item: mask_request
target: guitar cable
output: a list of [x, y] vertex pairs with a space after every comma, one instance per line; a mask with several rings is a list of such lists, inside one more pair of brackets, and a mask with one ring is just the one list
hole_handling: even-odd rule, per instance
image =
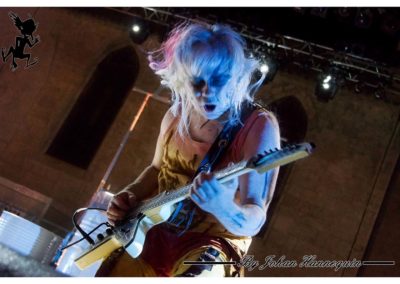
[[139, 227], [139, 225], [141, 221], [145, 216], [146, 218], [146, 215], [142, 213], [140, 213], [137, 217], [138, 220], [137, 221], [134, 232], [130, 241], [125, 245], [124, 246], [125, 248], [131, 245], [131, 243], [132, 243], [136, 236], [137, 231]]
[[81, 228], [77, 222], [76, 218], [79, 213], [89, 210], [107, 211], [106, 209], [100, 208], [89, 207], [87, 208], [81, 208], [75, 211], [72, 217], [72, 221], [75, 228], [81, 233], [82, 237], [82, 238], [62, 248], [61, 247], [61, 251], [78, 243], [82, 241], [82, 240], [86, 240], [90, 245], [94, 245], [95, 244], [94, 240], [89, 236], [100, 227], [104, 225], [105, 225], [110, 228], [112, 228], [112, 227], [108, 222], [104, 222], [100, 224], [93, 229], [88, 233], [87, 233]]
[[[104, 222], [100, 224], [93, 229], [88, 233], [87, 234], [89, 235], [93, 233], [95, 231], [100, 227], [104, 225], [109, 226], [107, 227], [111, 227], [111, 226], [108, 222]], [[86, 239], [83, 237], [78, 240], [72, 243], [67, 245], [59, 250], [63, 251], [65, 249], [70, 247]]]

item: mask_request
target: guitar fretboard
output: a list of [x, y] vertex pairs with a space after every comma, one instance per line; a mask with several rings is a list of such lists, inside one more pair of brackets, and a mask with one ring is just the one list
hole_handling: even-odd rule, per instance
[[[254, 161], [243, 161], [223, 169], [219, 171], [215, 172], [215, 176], [219, 182], [224, 183], [236, 177], [257, 169], [258, 172], [264, 172], [275, 167], [286, 164], [305, 157], [309, 155], [315, 146], [313, 144], [303, 143], [302, 144], [292, 145], [286, 147], [280, 150], [278, 149], [266, 151], [262, 154], [258, 154], [254, 159]], [[145, 213], [145, 212], [167, 204], [171, 205], [176, 203], [189, 197], [191, 184], [187, 185], [172, 191], [164, 192], [152, 198], [139, 203], [139, 205], [128, 219], [131, 217], [135, 218], [140, 213]]]
[[[151, 210], [164, 205], [168, 203], [176, 203], [188, 197], [189, 197], [190, 190], [191, 184], [187, 185], [172, 191], [165, 192], [157, 196], [142, 203], [134, 212], [143, 212]], [[247, 161], [243, 161], [238, 163], [224, 169], [216, 172], [215, 175], [217, 179], [222, 182], [225, 182], [237, 176], [239, 172], [241, 172], [246, 169]]]

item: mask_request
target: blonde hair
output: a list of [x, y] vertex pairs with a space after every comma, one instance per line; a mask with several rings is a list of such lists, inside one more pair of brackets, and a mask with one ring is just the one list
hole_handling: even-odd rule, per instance
[[204, 24], [191, 24], [184, 22], [173, 29], [159, 50], [149, 53], [149, 66], [161, 79], [161, 84], [169, 88], [172, 93], [172, 104], [171, 111], [174, 116], [181, 115], [177, 130], [180, 135], [187, 134], [193, 109], [199, 110], [191, 83], [194, 76], [198, 76], [202, 71], [219, 69], [228, 73], [231, 77], [224, 87], [223, 92], [230, 102], [228, 121], [232, 123], [240, 122], [241, 104], [246, 101], [252, 102], [254, 94], [265, 78], [264, 73], [256, 82], [252, 82], [253, 74], [260, 68], [260, 62], [254, 58], [250, 58], [245, 55], [246, 46], [242, 37], [228, 26], [219, 24], [209, 26]]

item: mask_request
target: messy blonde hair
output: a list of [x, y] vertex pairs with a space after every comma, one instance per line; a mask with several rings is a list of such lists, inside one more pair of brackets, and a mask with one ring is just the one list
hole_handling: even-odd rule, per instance
[[245, 42], [241, 36], [228, 26], [219, 24], [209, 25], [185, 22], [177, 26], [172, 30], [167, 39], [161, 46], [161, 48], [149, 54], [149, 65], [161, 79], [161, 84], [169, 88], [172, 93], [172, 104], [171, 111], [174, 116], [181, 115], [177, 130], [180, 135], [187, 134], [193, 110], [199, 110], [196, 101], [194, 91], [191, 84], [193, 77], [198, 76], [202, 71], [218, 69], [228, 73], [231, 77], [222, 90], [229, 100], [231, 105], [229, 109], [229, 122], [233, 123], [240, 122], [241, 104], [246, 101], [252, 102], [254, 94], [266, 76], [264, 74], [256, 82], [252, 82], [253, 74], [260, 68], [260, 62], [254, 58], [250, 58], [245, 55]]

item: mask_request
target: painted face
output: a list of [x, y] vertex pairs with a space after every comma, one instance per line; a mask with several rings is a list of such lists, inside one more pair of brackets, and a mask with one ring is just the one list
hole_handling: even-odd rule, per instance
[[230, 74], [214, 72], [210, 74], [212, 75], [203, 74], [200, 76], [194, 76], [191, 82], [192, 87], [195, 95], [196, 101], [198, 107], [201, 111], [202, 115], [208, 119], [213, 120], [218, 118], [227, 111], [231, 104], [226, 93], [226, 88], [231, 77]]

